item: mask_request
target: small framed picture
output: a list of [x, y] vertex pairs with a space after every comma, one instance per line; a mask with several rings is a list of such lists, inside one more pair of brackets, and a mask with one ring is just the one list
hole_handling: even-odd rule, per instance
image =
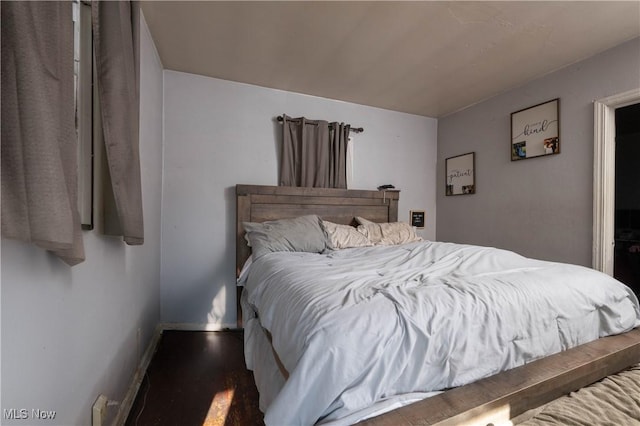
[[411, 210], [410, 213], [410, 220], [411, 226], [415, 227], [419, 229], [423, 229], [425, 226], [425, 211], [423, 210]]
[[457, 195], [475, 194], [476, 190], [475, 181], [475, 152], [471, 152], [463, 155], [447, 158], [445, 167], [446, 181], [446, 196]]
[[560, 153], [559, 126], [559, 100], [558, 98], [512, 113], [511, 117], [511, 160], [514, 161]]

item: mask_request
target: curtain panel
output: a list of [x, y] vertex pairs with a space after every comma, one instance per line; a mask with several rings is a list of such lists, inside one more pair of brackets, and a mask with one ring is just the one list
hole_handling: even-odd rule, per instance
[[80, 221], [77, 208], [77, 143], [75, 127], [72, 8], [70, 2], [2, 2], [0, 6], [2, 26], [1, 33], [1, 82], [2, 86], [1, 109], [1, 228], [3, 237], [27, 241], [51, 251], [71, 266], [85, 260]]
[[331, 152], [330, 173], [331, 187], [336, 188], [347, 188], [347, 154], [349, 141], [350, 125], [338, 122], [330, 124], [330, 148]]
[[144, 235], [139, 148], [139, 2], [119, 1], [104, 1], [92, 0], [92, 22], [99, 100], [108, 167], [120, 229], [126, 243], [132, 245], [144, 244]]
[[346, 188], [346, 156], [349, 133], [349, 125], [328, 122], [321, 120], [309, 120], [303, 117], [293, 118], [283, 114], [283, 132], [279, 178], [279, 186], [339, 188]]

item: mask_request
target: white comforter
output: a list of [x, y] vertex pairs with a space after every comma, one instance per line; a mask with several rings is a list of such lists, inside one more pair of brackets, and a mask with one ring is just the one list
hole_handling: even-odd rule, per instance
[[[258, 383], [267, 425], [306, 425], [338, 419], [398, 394], [435, 391], [466, 384], [487, 376], [607, 335], [621, 333], [640, 325], [640, 312], [637, 299], [627, 287], [608, 276], [584, 267], [533, 260], [504, 250], [447, 243], [420, 242], [399, 246], [347, 249], [326, 254], [294, 253], [271, 253], [255, 261], [248, 271], [245, 284], [249, 303], [258, 315], [248, 323], [258, 323], [271, 334], [273, 347], [289, 375], [286, 381], [279, 379], [275, 390]], [[254, 368], [254, 355], [249, 341], [247, 356], [248, 367]], [[247, 333], [249, 340], [256, 334], [255, 329]]]

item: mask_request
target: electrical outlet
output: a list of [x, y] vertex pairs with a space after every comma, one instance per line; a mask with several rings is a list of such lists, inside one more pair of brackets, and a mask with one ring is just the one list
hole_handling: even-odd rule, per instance
[[92, 413], [92, 426], [103, 426], [105, 421], [108, 399], [106, 396], [101, 394], [98, 397], [93, 406]]

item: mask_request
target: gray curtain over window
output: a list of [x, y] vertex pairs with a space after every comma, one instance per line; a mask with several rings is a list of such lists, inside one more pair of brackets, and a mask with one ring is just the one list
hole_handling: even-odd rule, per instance
[[126, 243], [132, 245], [143, 244], [144, 238], [139, 147], [139, 8], [138, 2], [118, 1], [101, 1], [93, 0], [92, 5], [92, 21], [99, 99], [108, 166], [121, 232]]
[[1, 82], [2, 86], [1, 109], [1, 189], [2, 193], [1, 224], [3, 237], [27, 241], [53, 252], [71, 266], [85, 260], [77, 204], [77, 141], [75, 131], [72, 8], [70, 2], [2, 2], [0, 6], [2, 27]]
[[283, 119], [283, 136], [281, 150], [279, 185], [284, 186], [339, 188], [346, 188], [346, 155], [349, 130], [349, 126], [320, 120], [308, 120], [303, 117], [293, 119], [284, 114]]
[[331, 153], [330, 172], [330, 187], [337, 188], [347, 188], [346, 162], [347, 156], [347, 147], [349, 139], [350, 125], [341, 123], [332, 123], [330, 126], [330, 149]]

